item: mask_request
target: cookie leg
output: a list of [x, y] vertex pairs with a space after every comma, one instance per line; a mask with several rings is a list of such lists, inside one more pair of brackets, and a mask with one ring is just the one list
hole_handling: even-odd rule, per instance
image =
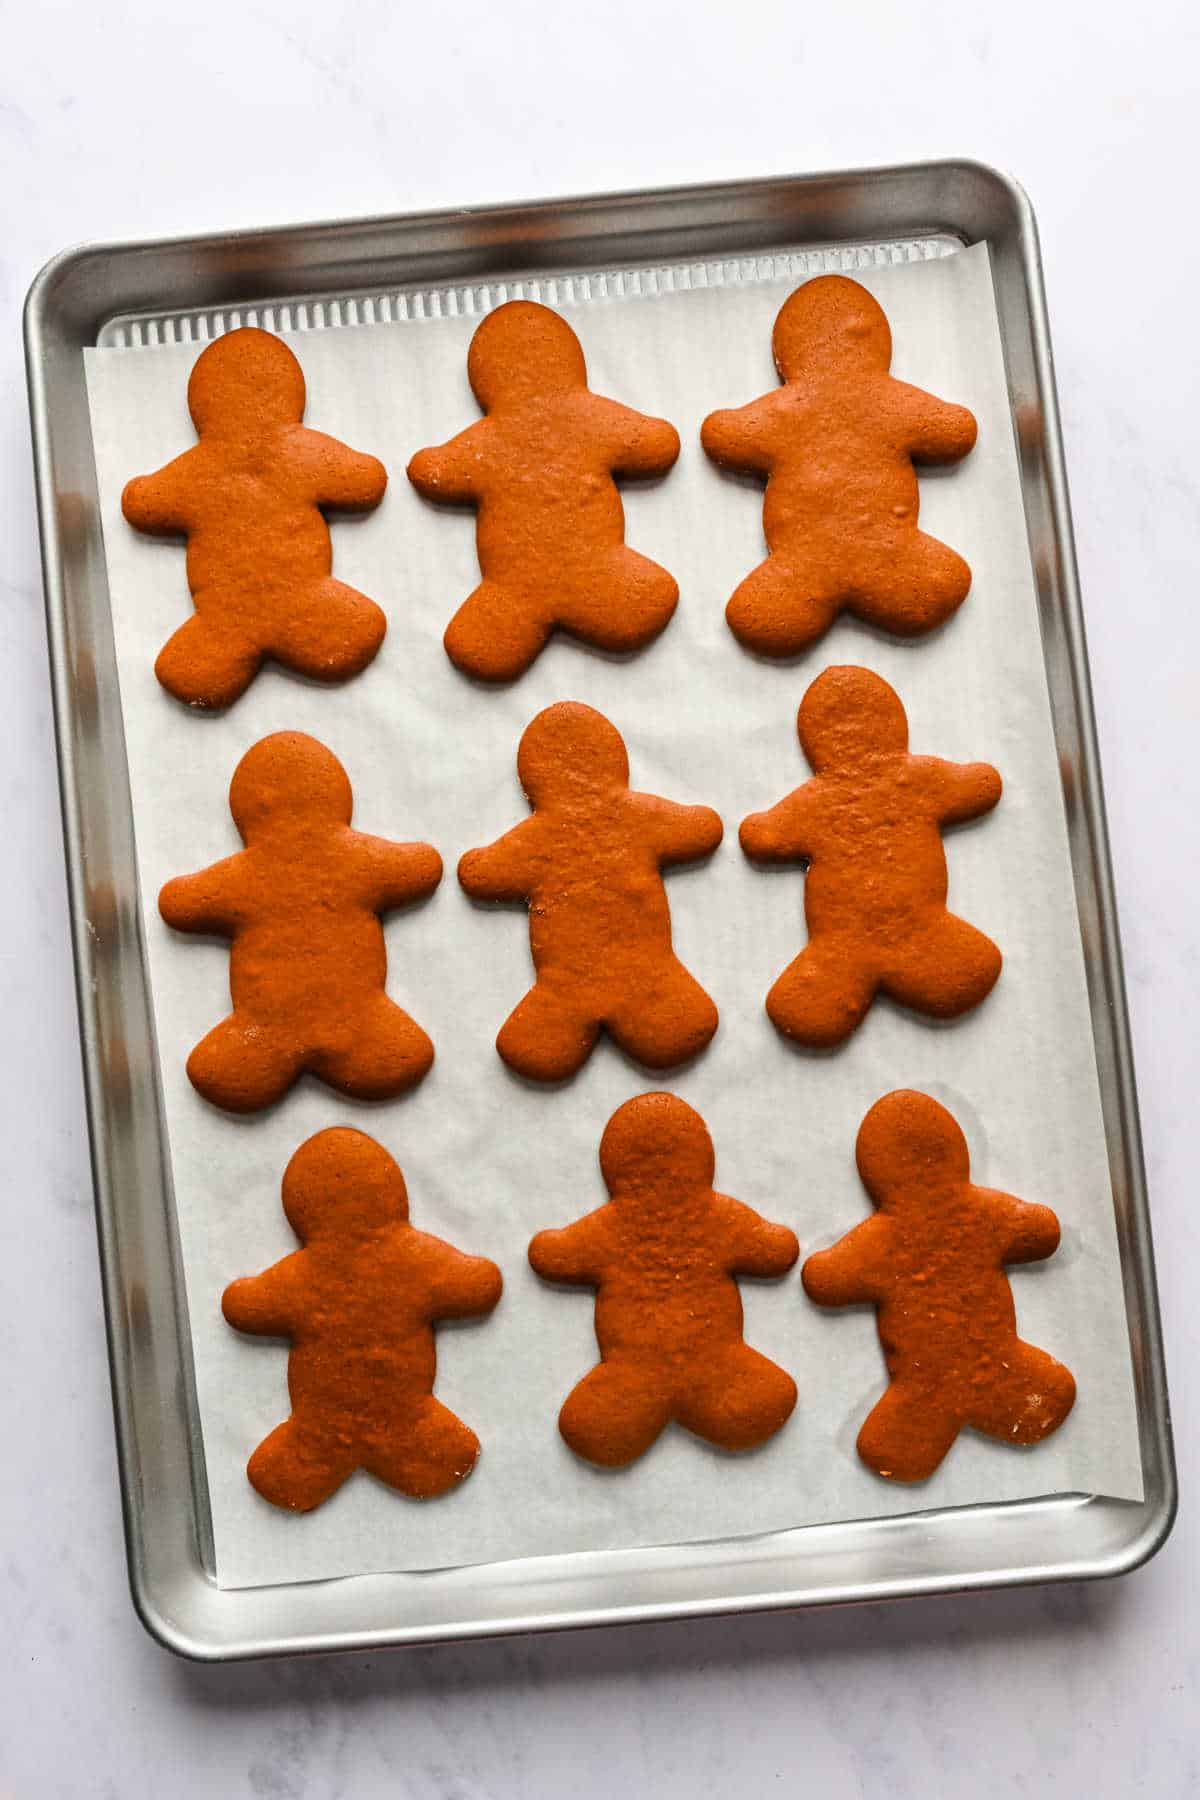
[[610, 563], [597, 563], [593, 582], [589, 581], [582, 594], [563, 601], [559, 619], [566, 629], [589, 644], [612, 653], [625, 653], [642, 648], [661, 633], [677, 608], [678, 586], [670, 572], [626, 546], [619, 546]]
[[434, 1046], [428, 1035], [402, 1008], [381, 992], [360, 1007], [350, 1018], [347, 1047], [334, 1051], [324, 1051], [308, 1059], [308, 1065], [324, 1082], [355, 1099], [388, 1099], [410, 1089], [422, 1080], [434, 1061]]
[[559, 1413], [559, 1427], [564, 1440], [577, 1455], [599, 1466], [622, 1467], [636, 1460], [655, 1442], [671, 1416], [670, 1403], [664, 1392], [639, 1368], [627, 1368], [615, 1363], [600, 1362], [575, 1386]]
[[870, 1006], [877, 984], [874, 972], [864, 966], [858, 946], [835, 935], [814, 938], [778, 978], [766, 998], [766, 1011], [779, 1032], [811, 1048], [828, 1048], [841, 1043], [858, 1027]]
[[936, 924], [913, 936], [900, 958], [882, 974], [881, 987], [904, 1005], [935, 1017], [954, 1018], [982, 1002], [999, 977], [1003, 957], [996, 945], [984, 934], [956, 915], [946, 914]]
[[919, 531], [904, 550], [878, 558], [857, 586], [849, 608], [866, 621], [901, 636], [915, 636], [935, 628], [956, 611], [972, 586], [970, 566], [952, 548]]
[[598, 1036], [599, 1024], [570, 1006], [560, 995], [540, 982], [529, 991], [506, 1020], [497, 1037], [496, 1046], [501, 1057], [514, 1071], [534, 1081], [557, 1081], [571, 1076], [586, 1060]]
[[627, 1054], [650, 1069], [663, 1069], [685, 1063], [706, 1047], [717, 1029], [719, 1015], [715, 1004], [683, 964], [672, 956], [652, 983], [626, 998], [610, 1013], [607, 1023], [612, 1036]]
[[935, 1471], [955, 1441], [963, 1421], [924, 1390], [891, 1384], [864, 1422], [857, 1439], [857, 1450], [863, 1461], [879, 1475], [901, 1482], [916, 1482], [926, 1479]]
[[278, 1426], [255, 1450], [246, 1466], [249, 1480], [262, 1497], [277, 1506], [296, 1511], [309, 1512], [329, 1497], [359, 1465], [357, 1453], [338, 1441], [335, 1434], [296, 1415]]
[[444, 633], [444, 647], [452, 662], [465, 674], [482, 681], [502, 682], [517, 678], [535, 660], [549, 636], [551, 623], [539, 607], [522, 595], [486, 579], [466, 598]]
[[801, 652], [824, 634], [840, 609], [840, 602], [829, 594], [827, 586], [816, 581], [778, 555], [771, 555], [742, 581], [727, 604], [726, 617], [730, 629], [745, 647], [763, 656], [792, 656]]
[[972, 1409], [967, 1422], [987, 1434], [1013, 1444], [1035, 1444], [1058, 1428], [1071, 1411], [1076, 1395], [1076, 1384], [1069, 1369], [1045, 1352], [1016, 1338], [1000, 1360], [1005, 1365], [985, 1396]]
[[783, 1369], [749, 1346], [742, 1343], [707, 1361], [686, 1394], [680, 1396], [677, 1411], [679, 1422], [698, 1436], [729, 1450], [745, 1450], [764, 1442], [782, 1427], [794, 1409], [797, 1397], [796, 1383]]
[[386, 632], [386, 615], [374, 601], [331, 576], [288, 591], [286, 610], [272, 622], [264, 648], [288, 668], [311, 679], [324, 682], [344, 680], [361, 672], [374, 659]]
[[373, 1443], [362, 1455], [362, 1465], [380, 1480], [413, 1498], [429, 1499], [451, 1490], [471, 1472], [480, 1452], [479, 1438], [466, 1424], [432, 1395], [417, 1410], [397, 1415], [394, 1433]]
[[188, 1057], [187, 1073], [195, 1088], [211, 1103], [235, 1114], [257, 1111], [277, 1101], [294, 1082], [302, 1067], [302, 1055], [289, 1036], [234, 1013], [209, 1032]]
[[196, 708], [217, 709], [233, 703], [249, 685], [261, 665], [263, 651], [237, 627], [211, 612], [196, 612], [173, 634], [156, 659], [155, 672], [160, 684], [179, 701]]

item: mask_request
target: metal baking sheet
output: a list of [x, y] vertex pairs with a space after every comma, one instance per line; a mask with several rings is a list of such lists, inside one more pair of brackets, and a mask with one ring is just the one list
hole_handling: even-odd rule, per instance
[[[505, 1631], [1119, 1572], [1149, 1554], [1170, 1527], [1174, 1489], [1133, 1090], [1085, 666], [1032, 217], [1020, 192], [972, 164], [940, 164], [852, 176], [808, 178], [140, 247], [85, 249], [51, 263], [29, 296], [27, 342], [82, 1021], [131, 1574], [135, 1600], [149, 1628], [179, 1651], [215, 1657], [458, 1637]], [[1048, 679], [1062, 769], [1137, 1380], [1145, 1495], [1142, 1504], [1072, 1497], [819, 1527], [756, 1540], [565, 1556], [416, 1575], [375, 1576], [273, 1589], [218, 1591], [211, 1582], [204, 1472], [190, 1384], [188, 1336], [172, 1221], [133, 864], [132, 825], [80, 352], [87, 344], [189, 341], [239, 321], [314, 329], [414, 312], [520, 282], [550, 301], [577, 282], [661, 282], [680, 269], [717, 281], [729, 260], [758, 259], [785, 275], [935, 255], [952, 244], [983, 241], [991, 252], [1041, 610]]]
[[[700, 453], [700, 423], [715, 399], [772, 383], [771, 334], [778, 308], [819, 254], [798, 253], [552, 283], [556, 304], [582, 333], [592, 385], [675, 422], [685, 446], [668, 481], [625, 490], [627, 539], [673, 573], [685, 599], [657, 646], [614, 662], [559, 637], [518, 681], [484, 693], [445, 658], [440, 624], [478, 577], [472, 521], [431, 507], [402, 479], [371, 519], [333, 526], [340, 578], [386, 601], [389, 633], [379, 656], [342, 695], [265, 669], [238, 703], [208, 720], [186, 720], [153, 676], [154, 659], [186, 604], [180, 547], [130, 531], [119, 506], [129, 469], [159, 467], [187, 434], [183, 387], [200, 354], [196, 342], [84, 351], [177, 1228], [181, 1250], [218, 1586], [247, 1586], [749, 1535], [844, 1520], [1074, 1493], [1142, 1498], [1136, 1409], [1084, 967], [988, 248], [939, 244], [948, 253], [891, 263], [885, 245], [857, 271], [888, 313], [896, 374], [972, 407], [981, 441], [952, 479], [922, 482], [921, 527], [969, 554], [975, 597], [942, 631], [908, 646], [846, 619], [803, 661], [768, 665], [731, 647], [721, 605], [761, 547], [761, 503]], [[595, 705], [627, 735], [637, 786], [713, 805], [730, 826], [723, 852], [669, 884], [674, 945], [719, 1005], [718, 1041], [667, 1084], [700, 1111], [713, 1131], [722, 1186], [783, 1216], [809, 1249], [830, 1241], [864, 1203], [849, 1146], [867, 1105], [900, 1082], [936, 1095], [966, 1122], [975, 1174], [1058, 1210], [1065, 1240], [1049, 1265], [1013, 1276], [1023, 1336], [1068, 1358], [1082, 1397], [1062, 1430], [1027, 1454], [972, 1431], [919, 1487], [881, 1482], [850, 1448], [880, 1373], [877, 1335], [860, 1313], [832, 1320], [804, 1302], [794, 1280], [742, 1287], [748, 1342], [800, 1377], [801, 1397], [788, 1428], [754, 1455], [732, 1457], [675, 1428], [617, 1478], [601, 1479], [555, 1431], [565, 1370], [594, 1358], [593, 1310], [537, 1281], [526, 1260], [529, 1240], [568, 1195], [584, 1209], [602, 1197], [595, 1147], [603, 1122], [649, 1078], [607, 1041], [557, 1097], [512, 1078], [494, 1052], [493, 1031], [529, 983], [528, 931], [466, 901], [456, 880], [387, 926], [389, 991], [429, 1027], [438, 1053], [427, 1081], [367, 1124], [399, 1156], [423, 1228], [486, 1249], [505, 1272], [505, 1301], [482, 1329], [439, 1335], [438, 1395], [478, 1431], [485, 1450], [475, 1475], [433, 1507], [404, 1502], [377, 1480], [358, 1476], [303, 1522], [283, 1520], [245, 1480], [245, 1456], [284, 1401], [284, 1349], [231, 1332], [216, 1301], [233, 1271], [270, 1264], [295, 1243], [277, 1200], [279, 1174], [309, 1132], [336, 1122], [363, 1126], [363, 1106], [307, 1079], [280, 1105], [234, 1122], [195, 1094], [182, 1055], [228, 1009], [229, 949], [164, 930], [156, 901], [164, 879], [236, 847], [224, 781], [251, 744], [281, 726], [313, 732], [352, 770], [356, 817], [436, 843], [449, 870], [521, 802], [513, 750], [532, 716], [565, 695]], [[760, 801], [765, 771], [794, 771], [797, 697], [825, 663], [867, 663], [903, 693], [913, 743], [996, 764], [1007, 791], [993, 818], [947, 843], [953, 908], [1003, 946], [1006, 972], [987, 1004], [943, 1030], [885, 1002], [837, 1056], [799, 1054], [769, 1026], [760, 997], [794, 953], [801, 889], [749, 865], [731, 827]], [[429, 293], [422, 319], [289, 331], [304, 368], [310, 414], [401, 470], [415, 445], [441, 439], [449, 411], [475, 411], [463, 365], [482, 313], [510, 284]]]

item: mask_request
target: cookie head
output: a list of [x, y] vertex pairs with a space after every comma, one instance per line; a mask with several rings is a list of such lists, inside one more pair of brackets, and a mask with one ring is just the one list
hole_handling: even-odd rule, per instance
[[605, 1130], [600, 1147], [601, 1170], [613, 1199], [668, 1206], [672, 1197], [711, 1187], [716, 1164], [711, 1137], [702, 1117], [678, 1097], [666, 1092], [648, 1092], [625, 1103], [614, 1113]]
[[950, 1112], [926, 1094], [911, 1090], [897, 1090], [880, 1099], [864, 1117], [856, 1143], [856, 1163], [865, 1187], [880, 1210], [898, 1212], [909, 1206], [920, 1207], [927, 1199], [969, 1182], [969, 1152], [962, 1130]]
[[625, 744], [619, 732], [603, 714], [583, 703], [563, 701], [550, 706], [533, 719], [522, 736], [518, 754], [518, 776], [533, 807], [553, 805], [628, 785], [629, 767]]
[[198, 433], [230, 431], [253, 434], [258, 429], [301, 422], [306, 396], [304, 377], [299, 362], [283, 340], [264, 330], [248, 327], [226, 333], [210, 344], [194, 365], [188, 385], [188, 407]]
[[307, 1140], [294, 1154], [283, 1177], [282, 1196], [284, 1211], [297, 1236], [306, 1243], [326, 1235], [337, 1235], [340, 1240], [408, 1220], [407, 1190], [401, 1170], [392, 1157], [371, 1138], [353, 1128], [339, 1127], [323, 1130]]
[[473, 392], [484, 411], [518, 404], [529, 399], [586, 386], [586, 365], [580, 341], [566, 320], [546, 306], [526, 301], [512, 301], [496, 309], [485, 318], [473, 336], [468, 355], [468, 376]]
[[313, 737], [297, 732], [279, 732], [260, 740], [245, 754], [235, 770], [230, 789], [230, 810], [244, 841], [248, 843], [281, 820], [349, 825], [353, 803], [352, 789], [346, 772], [334, 754]]
[[892, 350], [890, 326], [882, 309], [865, 287], [849, 278], [830, 274], [806, 282], [786, 300], [777, 317], [772, 342], [776, 366], [783, 381], [796, 380], [815, 368], [826, 369], [832, 364], [840, 368], [885, 371], [889, 370]]
[[808, 687], [797, 714], [797, 729], [803, 753], [815, 773], [852, 766], [874, 755], [904, 753], [908, 744], [908, 721], [902, 702], [890, 685], [874, 672], [852, 665], [829, 667]]

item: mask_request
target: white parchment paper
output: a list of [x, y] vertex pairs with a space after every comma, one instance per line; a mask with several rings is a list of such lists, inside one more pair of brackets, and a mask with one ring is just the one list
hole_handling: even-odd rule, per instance
[[[827, 1521], [1072, 1491], [1142, 1496], [1125, 1314], [1074, 899], [989, 264], [983, 247], [926, 263], [862, 274], [893, 323], [896, 375], [974, 409], [979, 446], [955, 472], [922, 480], [921, 523], [972, 563], [974, 588], [955, 620], [931, 638], [902, 646], [845, 619], [797, 665], [773, 666], [744, 654], [722, 620], [727, 595], [763, 553], [760, 489], [718, 474], [698, 446], [701, 418], [771, 387], [770, 326], [794, 279], [573, 306], [594, 389], [677, 423], [684, 451], [665, 482], [626, 492], [628, 542], [677, 574], [682, 602], [660, 641], [624, 662], [557, 640], [513, 687], [481, 691], [456, 673], [440, 645], [445, 622], [478, 579], [472, 514], [428, 507], [404, 479], [408, 456], [478, 417], [464, 369], [474, 319], [452, 318], [293, 335], [308, 383], [307, 422], [385, 460], [392, 485], [373, 517], [333, 523], [335, 571], [385, 606], [389, 636], [371, 669], [342, 688], [321, 688], [269, 669], [223, 718], [192, 717], [157, 686], [153, 658], [189, 609], [182, 547], [138, 536], [118, 511], [124, 480], [158, 467], [193, 442], [184, 393], [195, 346], [88, 353], [88, 378], [136, 822], [139, 863], [220, 1584], [237, 1586], [756, 1533]], [[964, 1432], [938, 1472], [919, 1488], [887, 1485], [858, 1462], [853, 1439], [885, 1379], [871, 1310], [820, 1311], [806, 1301], [797, 1271], [779, 1283], [743, 1283], [748, 1341], [795, 1373], [801, 1400], [783, 1432], [754, 1454], [730, 1458], [674, 1427], [630, 1470], [603, 1473], [573, 1458], [555, 1429], [561, 1399], [596, 1359], [591, 1293], [542, 1285], [524, 1259], [529, 1236], [602, 1203], [597, 1147], [606, 1120], [626, 1097], [666, 1084], [702, 1111], [716, 1141], [718, 1186], [799, 1232], [803, 1254], [830, 1243], [869, 1210], [852, 1162], [856, 1129], [871, 1103], [897, 1085], [921, 1087], [947, 1103], [969, 1136], [974, 1179], [1053, 1206], [1064, 1230], [1053, 1260], [1012, 1272], [1020, 1330], [1073, 1367], [1080, 1398], [1061, 1431], [1029, 1451]], [[376, 1106], [349, 1103], [307, 1077], [266, 1117], [231, 1119], [201, 1101], [184, 1075], [187, 1052], [229, 1009], [226, 945], [172, 935], [156, 914], [160, 884], [239, 848], [225, 798], [232, 770], [251, 743], [284, 727], [314, 733], [348, 768], [362, 830], [437, 844], [448, 871], [433, 901], [388, 922], [389, 990], [434, 1036], [435, 1070], [413, 1095]], [[243, 1474], [248, 1452], [288, 1412], [285, 1344], [239, 1336], [220, 1315], [222, 1287], [295, 1247], [278, 1199], [283, 1167], [307, 1135], [341, 1121], [373, 1133], [403, 1166], [415, 1224], [502, 1265], [506, 1293], [489, 1320], [439, 1330], [439, 1396], [478, 1430], [484, 1451], [470, 1480], [434, 1503], [410, 1502], [360, 1472], [313, 1515], [290, 1517], [259, 1499]], [[1006, 962], [997, 990], [973, 1016], [939, 1027], [881, 1001], [840, 1053], [805, 1055], [780, 1040], [762, 1010], [767, 987], [804, 942], [802, 875], [752, 869], [737, 848], [737, 823], [806, 778], [793, 721], [804, 687], [831, 661], [867, 663], [895, 685], [908, 709], [914, 751], [996, 764], [1006, 785], [996, 813], [948, 836], [952, 907], [998, 941]], [[727, 837], [710, 863], [667, 877], [678, 952], [721, 1007], [721, 1028], [705, 1056], [678, 1077], [649, 1078], [604, 1041], [568, 1088], [543, 1092], [510, 1076], [493, 1049], [494, 1032], [532, 980], [523, 914], [473, 907], [453, 876], [458, 856], [524, 817], [514, 758], [523, 725], [560, 697], [597, 705], [626, 736], [635, 787], [720, 810]]]

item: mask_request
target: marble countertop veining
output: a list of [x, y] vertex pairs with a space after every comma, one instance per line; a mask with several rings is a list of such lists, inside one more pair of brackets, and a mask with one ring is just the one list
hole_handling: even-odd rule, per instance
[[[399, 1795], [444, 1800], [625, 1793], [709, 1800], [809, 1789], [827, 1796], [1188, 1795], [1200, 1789], [1198, 1555], [1191, 1500], [1200, 1333], [1193, 1118], [1200, 1073], [1196, 892], [1200, 866], [1197, 556], [1200, 375], [1194, 339], [1200, 256], [1191, 200], [1200, 143], [1200, 13], [1181, 1], [1087, 8], [866, 0], [845, 7], [612, 0], [604, 10], [465, 0], [449, 9], [212, 0], [174, 16], [125, 1], [48, 0], [8, 14], [0, 99], [6, 202], [0, 246], [0, 543], [0, 785], [0, 1048], [4, 1209], [0, 1217], [0, 1611], [6, 1643], [0, 1692], [0, 1795], [324, 1800]], [[37, 267], [72, 242], [946, 155], [969, 154], [1016, 173], [1038, 208], [1067, 443], [1133, 1020], [1183, 1496], [1182, 1520], [1158, 1560], [1119, 1583], [790, 1616], [629, 1629], [376, 1657], [201, 1669], [174, 1661], [143, 1634], [126, 1593], [81, 1089], [19, 333], [19, 305]]]

